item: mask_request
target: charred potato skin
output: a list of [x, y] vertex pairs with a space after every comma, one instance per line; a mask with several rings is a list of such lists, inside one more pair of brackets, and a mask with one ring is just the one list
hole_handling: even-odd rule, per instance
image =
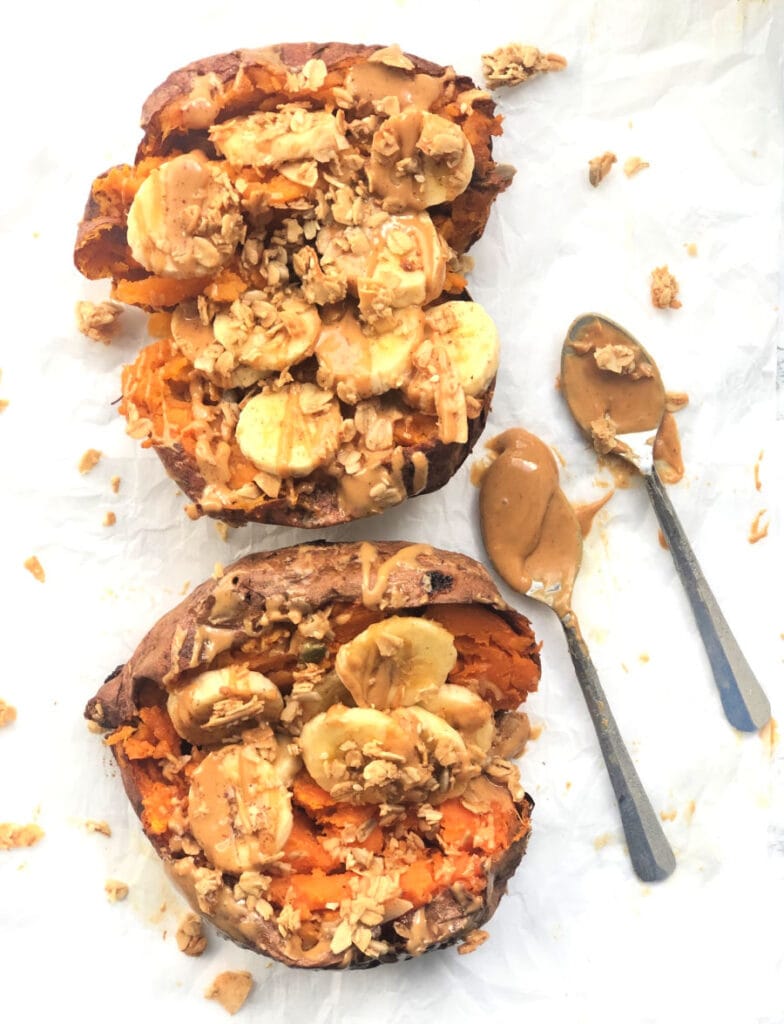
[[[139, 689], [150, 684], [166, 690], [168, 680], [205, 662], [194, 660], [199, 630], [205, 626], [233, 632], [232, 647], [248, 638], [242, 627], [246, 618], [262, 614], [270, 596], [290, 604], [305, 601], [315, 610], [335, 602], [361, 602], [363, 594], [362, 544], [318, 542], [248, 556], [227, 567], [222, 578], [205, 581], [152, 628], [126, 663], [115, 669], [87, 705], [84, 716], [108, 729], [130, 723], [138, 714]], [[394, 562], [380, 604], [391, 610], [420, 608], [429, 605], [474, 603], [492, 608], [519, 633], [531, 635], [529, 621], [507, 606], [484, 568], [469, 557], [435, 548], [419, 552], [415, 564]], [[253, 920], [252, 925], [225, 885], [207, 912], [189, 879], [178, 876], [174, 859], [163, 837], [147, 834], [173, 882], [181, 890], [197, 913], [220, 918], [219, 928], [237, 944], [262, 953], [289, 966], [312, 969], [365, 968], [410, 957], [405, 941], [387, 925], [382, 936], [393, 945], [389, 954], [377, 959], [354, 951], [334, 955], [329, 949], [295, 959], [288, 955], [274, 921]], [[492, 916], [527, 848], [533, 800], [527, 794], [515, 806], [521, 821], [520, 834], [493, 863], [482, 899], [467, 903], [458, 892], [443, 891], [424, 908], [427, 931], [432, 939], [425, 952], [458, 943]], [[133, 767], [118, 745], [111, 747], [128, 797], [140, 821], [144, 806]], [[405, 542], [373, 543], [377, 565], [387, 562], [408, 546]], [[410, 911], [395, 923], [409, 926], [416, 911]], [[220, 597], [222, 611], [217, 621], [212, 615]], [[225, 604], [228, 587], [234, 595], [233, 603]]]

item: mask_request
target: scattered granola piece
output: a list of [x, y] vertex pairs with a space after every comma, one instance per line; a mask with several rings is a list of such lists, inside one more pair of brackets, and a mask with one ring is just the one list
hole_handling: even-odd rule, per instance
[[85, 826], [88, 832], [99, 833], [108, 837], [112, 834], [110, 826], [106, 821], [89, 819], [85, 821]]
[[755, 463], [754, 468], [754, 482], [756, 491], [761, 491], [762, 485], [760, 474], [760, 465], [764, 455], [764, 450], [761, 450]]
[[90, 472], [98, 463], [102, 456], [102, 451], [91, 448], [85, 451], [78, 464], [79, 472], [84, 475]]
[[244, 1004], [254, 984], [251, 974], [246, 971], [225, 971], [218, 975], [205, 992], [205, 998], [216, 1000], [230, 1015], [234, 1015]]
[[698, 255], [698, 248], [696, 243], [692, 242], [685, 245], [688, 256], [695, 257]]
[[614, 842], [614, 836], [610, 833], [604, 833], [594, 838], [593, 846], [597, 851]]
[[489, 932], [482, 929], [475, 929], [469, 933], [464, 941], [457, 948], [458, 954], [463, 955], [468, 954], [474, 951], [486, 941], [489, 937]]
[[607, 454], [614, 450], [616, 446], [616, 424], [608, 414], [591, 421], [590, 426], [594, 449], [600, 454]]
[[33, 575], [36, 580], [42, 583], [45, 582], [45, 573], [37, 556], [31, 556], [23, 563], [25, 568]]
[[108, 345], [119, 330], [119, 318], [122, 311], [121, 307], [115, 303], [106, 301], [97, 304], [89, 301], [79, 301], [76, 306], [76, 318], [79, 331], [94, 341]]
[[8, 399], [0, 399], [0, 412], [3, 412], [8, 407], [10, 403]]
[[44, 835], [44, 831], [36, 824], [21, 825], [10, 823], [0, 823], [0, 850], [6, 850], [29, 847], [37, 844]]
[[767, 515], [767, 509], [761, 509], [757, 514], [752, 522], [749, 532], [748, 538], [749, 544], [754, 544], [766, 537], [767, 537], [769, 529], [769, 521], [762, 522], [762, 517]]
[[228, 524], [222, 521], [215, 521], [214, 524], [216, 531], [220, 537], [224, 542], [228, 540], [229, 529]]
[[601, 155], [593, 158], [589, 162], [589, 182], [593, 187], [597, 187], [610, 171], [612, 166], [618, 160], [614, 153], [607, 151]]
[[116, 515], [113, 511], [109, 510], [105, 512], [102, 523], [104, 527], [110, 527], [116, 525]]
[[673, 821], [677, 816], [677, 810], [671, 809], [666, 811], [664, 810], [660, 811], [659, 815], [662, 821]]
[[623, 169], [626, 176], [631, 177], [650, 166], [648, 162], [641, 160], [641, 158], [637, 156], [631, 156], [624, 163]]
[[665, 408], [667, 412], [674, 413], [678, 412], [687, 405], [689, 401], [689, 395], [685, 392], [665, 392]]
[[680, 308], [682, 304], [677, 297], [679, 288], [677, 280], [669, 271], [668, 266], [664, 265], [653, 270], [651, 274], [651, 296], [652, 304], [658, 308]]
[[544, 53], [536, 47], [515, 43], [500, 47], [491, 53], [482, 55], [482, 70], [487, 86], [491, 89], [518, 85], [543, 72], [558, 71], [567, 68], [567, 60], [562, 56], [552, 53]]
[[0, 727], [4, 727], [10, 725], [16, 720], [17, 714], [16, 708], [0, 699]]
[[87, 720], [86, 724], [88, 731], [94, 734], [104, 734], [106, 731], [106, 729], [96, 722], [91, 720]]
[[177, 947], [185, 954], [192, 957], [200, 956], [206, 948], [207, 940], [203, 933], [202, 920], [199, 916], [193, 913], [188, 913], [180, 922], [176, 934]]
[[121, 484], [121, 478], [119, 475], [111, 476], [110, 485], [112, 490], [115, 494], [119, 493], [120, 488]]
[[124, 900], [127, 896], [129, 891], [128, 885], [120, 881], [110, 879], [104, 884], [105, 891], [110, 902], [116, 902]]

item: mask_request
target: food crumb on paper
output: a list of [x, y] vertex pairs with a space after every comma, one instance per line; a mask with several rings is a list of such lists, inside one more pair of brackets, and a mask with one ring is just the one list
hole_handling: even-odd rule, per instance
[[567, 61], [563, 56], [552, 53], [544, 53], [536, 47], [517, 43], [513, 43], [499, 48], [482, 56], [482, 73], [488, 88], [512, 87], [523, 83], [541, 73], [564, 70], [567, 66]]
[[110, 527], [115, 525], [117, 520], [116, 515], [113, 511], [110, 510], [105, 512], [102, 522], [103, 527]]
[[207, 940], [203, 932], [202, 919], [194, 913], [189, 913], [179, 923], [176, 934], [176, 941], [179, 949], [188, 956], [195, 957], [199, 956], [206, 950]]
[[764, 450], [761, 450], [754, 465], [754, 478], [755, 488], [757, 491], [761, 491], [762, 486], [760, 474], [760, 465], [764, 455]]
[[21, 825], [10, 823], [0, 823], [0, 850], [7, 850], [31, 847], [40, 841], [44, 835], [44, 831], [36, 824], [29, 824]]
[[76, 319], [78, 330], [93, 341], [108, 345], [119, 330], [119, 318], [123, 309], [117, 304], [107, 301], [96, 303], [84, 300], [76, 303]]
[[650, 167], [649, 163], [643, 160], [638, 156], [632, 156], [625, 161], [623, 167], [624, 172], [627, 177], [631, 177], [643, 170]]
[[480, 946], [489, 938], [489, 932], [482, 929], [475, 929], [467, 935], [465, 939], [457, 948], [457, 953], [461, 955], [465, 955], [475, 951]]
[[666, 811], [663, 810], [658, 813], [662, 821], [672, 821], [676, 819], [677, 815], [677, 810], [674, 809], [670, 809]]
[[0, 399], [0, 412], [3, 412], [9, 406], [10, 402], [8, 399]]
[[227, 523], [220, 521], [215, 521], [214, 524], [215, 529], [221, 539], [225, 542], [227, 541], [229, 533], [229, 528]]
[[614, 836], [610, 833], [604, 833], [594, 838], [593, 842], [594, 848], [598, 851], [614, 842]]
[[111, 828], [107, 822], [100, 820], [87, 819], [85, 822], [85, 826], [88, 832], [98, 833], [108, 837], [112, 836]]
[[654, 269], [651, 273], [651, 301], [655, 308], [669, 308], [676, 309], [683, 305], [677, 297], [679, 289], [678, 280], [670, 273], [667, 264]]
[[0, 727], [5, 727], [10, 725], [17, 719], [17, 712], [15, 707], [0, 699]]
[[767, 750], [769, 757], [773, 758], [779, 737], [778, 726], [775, 718], [771, 717], [767, 723], [760, 729], [758, 734], [763, 744]]
[[667, 412], [673, 413], [677, 412], [689, 404], [689, 395], [685, 392], [665, 392], [665, 393], [665, 408]]
[[748, 540], [749, 544], [755, 544], [761, 540], [768, 536], [769, 524], [769, 520], [762, 521], [767, 513], [767, 509], [761, 509], [754, 518], [749, 529]]
[[218, 975], [205, 992], [205, 998], [217, 1001], [232, 1016], [239, 1011], [247, 999], [253, 985], [252, 975], [246, 971], [225, 971]]
[[698, 248], [696, 243], [692, 242], [688, 243], [685, 243], [686, 253], [691, 257], [696, 257], [698, 254]]
[[118, 475], [114, 475], [110, 481], [110, 485], [112, 490], [115, 494], [119, 493], [120, 488], [121, 484], [121, 477]]
[[127, 884], [121, 881], [111, 879], [106, 881], [104, 888], [107, 896], [110, 902], [117, 902], [125, 900], [129, 892], [129, 888]]
[[593, 187], [597, 187], [609, 173], [613, 164], [618, 161], [616, 155], [609, 151], [607, 151], [601, 155], [593, 158], [589, 162], [589, 182]]
[[102, 455], [102, 451], [92, 448], [88, 448], [83, 454], [78, 464], [78, 469], [81, 474], [85, 475], [92, 471], [101, 459]]
[[33, 576], [37, 581], [42, 583], [45, 582], [45, 572], [40, 562], [36, 556], [31, 556], [23, 562], [24, 566]]

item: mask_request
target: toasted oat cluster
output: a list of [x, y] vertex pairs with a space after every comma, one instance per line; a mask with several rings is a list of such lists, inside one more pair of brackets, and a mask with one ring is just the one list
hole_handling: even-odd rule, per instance
[[[279, 595], [245, 601], [248, 559], [209, 586], [212, 601], [185, 604], [204, 609], [197, 624], [183, 616], [170, 641], [154, 630], [120, 676], [120, 689], [110, 681], [87, 709], [92, 717], [117, 726], [108, 738], [145, 830], [192, 904], [236, 941], [295, 966], [359, 966], [470, 937], [490, 915], [528, 840], [530, 806], [511, 758], [520, 754], [528, 736], [528, 718], [516, 709], [539, 680], [536, 646], [527, 621], [514, 613], [471, 602], [392, 604], [396, 584], [376, 591], [397, 573], [433, 573], [438, 554], [422, 545], [397, 545], [379, 553], [370, 545], [361, 545], [367, 579], [359, 602], [348, 591], [324, 603]], [[297, 554], [296, 573], [312, 562], [334, 563], [351, 577], [360, 544]], [[166, 641], [170, 668], [161, 675], [151, 658]], [[225, 629], [236, 603], [248, 607], [240, 629]], [[135, 693], [133, 710], [123, 705], [121, 693]], [[183, 657], [195, 668], [176, 669]]]
[[493, 200], [511, 178], [491, 157], [491, 137], [501, 132], [490, 95], [453, 71], [403, 54], [400, 49], [328, 45], [247, 51], [203, 61], [174, 74], [145, 104], [145, 134], [135, 165], [115, 167], [95, 180], [76, 243], [76, 264], [87, 277], [111, 277], [114, 298], [149, 309], [153, 342], [124, 373], [122, 410], [131, 435], [157, 450], [168, 470], [193, 500], [191, 515], [208, 514], [234, 523], [252, 519], [316, 527], [379, 512], [411, 495], [443, 485], [481, 432], [498, 364], [499, 338], [490, 316], [465, 295], [468, 247], [481, 235]]

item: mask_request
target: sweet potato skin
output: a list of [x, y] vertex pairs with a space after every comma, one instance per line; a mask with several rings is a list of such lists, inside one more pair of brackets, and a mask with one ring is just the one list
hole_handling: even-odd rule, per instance
[[[125, 665], [117, 667], [87, 705], [86, 716], [107, 728], [118, 728], [138, 717], [140, 688], [153, 685], [165, 691], [179, 673], [208, 663], [198, 633], [205, 628], [230, 649], [248, 639], [242, 624], [263, 613], [268, 598], [301, 608], [303, 600], [314, 610], [333, 604], [354, 604], [363, 600], [370, 606], [394, 610], [446, 604], [477, 604], [494, 610], [520, 634], [532, 636], [528, 621], [506, 605], [483, 567], [467, 556], [404, 542], [332, 544], [321, 542], [247, 556], [227, 567], [222, 578], [207, 580], [152, 628]], [[246, 913], [226, 886], [212, 896], [208, 907], [198, 895], [191, 876], [181, 874], [163, 836], [147, 833], [170, 875], [197, 912], [219, 919], [219, 927], [238, 944], [260, 952], [290, 966], [312, 968], [364, 968], [410, 956], [405, 940], [387, 925], [383, 937], [393, 945], [389, 954], [377, 959], [355, 950], [336, 954], [320, 944], [295, 956], [286, 950], [275, 923]], [[450, 889], [440, 892], [420, 913], [424, 913], [429, 950], [457, 943], [491, 917], [527, 846], [533, 802], [527, 795], [514, 805], [520, 821], [515, 840], [488, 867], [486, 889], [480, 898], [466, 900], [465, 894]], [[136, 770], [119, 743], [112, 747], [130, 803], [141, 818], [144, 807]], [[396, 920], [397, 926], [411, 926], [415, 910]], [[377, 593], [372, 586], [388, 570], [385, 586]], [[538, 654], [531, 653], [538, 669]]]

